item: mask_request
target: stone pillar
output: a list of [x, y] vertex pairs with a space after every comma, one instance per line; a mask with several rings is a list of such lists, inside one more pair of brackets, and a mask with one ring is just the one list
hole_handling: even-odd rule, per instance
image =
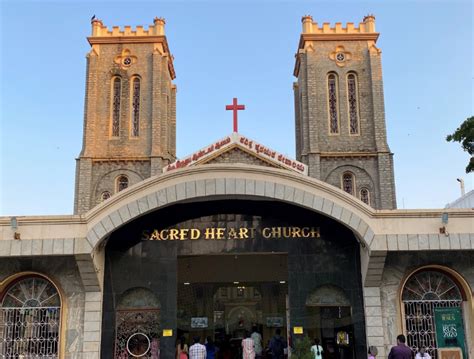
[[367, 344], [369, 346], [376, 346], [378, 350], [378, 357], [385, 358], [387, 354], [385, 353], [382, 315], [381, 295], [380, 287], [363, 287], [365, 311], [366, 322]]
[[102, 320], [102, 294], [99, 290], [94, 292], [86, 292], [85, 295], [84, 318], [84, 331], [83, 354], [83, 359], [100, 359], [101, 328]]

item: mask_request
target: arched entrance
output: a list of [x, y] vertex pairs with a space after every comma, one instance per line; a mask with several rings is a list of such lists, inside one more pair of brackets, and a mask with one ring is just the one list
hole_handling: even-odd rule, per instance
[[425, 267], [411, 274], [404, 283], [401, 294], [402, 304], [403, 322], [407, 336], [407, 343], [414, 352], [423, 347], [434, 359], [439, 357], [439, 350], [445, 347], [459, 347], [466, 357], [463, 303], [467, 299], [462, 287], [455, 276], [438, 267]]
[[60, 348], [61, 314], [61, 300], [59, 292], [52, 282], [40, 275], [33, 274], [19, 277], [11, 282], [3, 293], [0, 293], [0, 357], [8, 358], [37, 357], [48, 359], [59, 358]]
[[[359, 243], [352, 232], [332, 219], [300, 207], [277, 201], [227, 199], [177, 204], [143, 215], [112, 233], [105, 248], [104, 309], [103, 328], [107, 327], [106, 323], [114, 322], [109, 313], [116, 313], [120, 296], [130, 285], [145, 287], [155, 292], [161, 304], [160, 328], [173, 335], [167, 337], [162, 335], [160, 339], [161, 358], [174, 358], [177, 337], [184, 334], [189, 343], [194, 335], [201, 336], [201, 343], [208, 335], [218, 343], [223, 337], [238, 348], [245, 331], [256, 325], [263, 338], [263, 345], [267, 344], [278, 328], [287, 339], [290, 335], [294, 341], [302, 334], [293, 328], [303, 328], [303, 335], [309, 335], [310, 321], [307, 314], [306, 301], [312, 289], [328, 284], [347, 289], [347, 300], [352, 311], [349, 317], [357, 327], [354, 333], [354, 357], [366, 354], [365, 333], [359, 255]], [[102, 330], [102, 352], [106, 353], [112, 333]]]

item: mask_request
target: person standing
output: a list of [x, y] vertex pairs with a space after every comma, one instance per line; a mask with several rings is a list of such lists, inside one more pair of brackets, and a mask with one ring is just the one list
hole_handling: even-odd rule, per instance
[[378, 355], [378, 351], [377, 347], [373, 346], [370, 346], [368, 352], [368, 359], [376, 359], [377, 353]]
[[427, 352], [426, 354], [426, 350], [423, 346], [422, 348], [420, 348], [418, 353], [416, 354], [415, 359], [431, 359], [431, 357]]
[[278, 328], [274, 337], [271, 339], [270, 344], [270, 350], [272, 355], [272, 359], [280, 359], [284, 358], [284, 350], [286, 346], [286, 344], [284, 340], [281, 336], [281, 330], [282, 329]]
[[241, 344], [242, 348], [242, 355], [243, 359], [255, 359], [255, 345], [253, 340], [250, 336], [249, 332], [246, 332], [245, 337], [245, 339], [243, 339]]
[[204, 345], [200, 344], [200, 338], [201, 337], [197, 336], [193, 338], [194, 343], [189, 349], [189, 359], [206, 359], [207, 353], [206, 347]]
[[406, 340], [405, 335], [401, 334], [397, 336], [397, 345], [393, 347], [392, 348], [388, 356], [388, 359], [412, 359], [413, 353], [411, 349], [405, 344]]
[[206, 338], [207, 344], [206, 342], [207, 359], [215, 359], [216, 357], [217, 348], [212, 339], [210, 335]]
[[180, 337], [180, 342], [178, 343], [176, 353], [177, 351], [177, 359], [187, 359], [188, 357], [188, 345], [186, 344], [185, 337], [183, 336]]
[[317, 338], [314, 340], [314, 344], [311, 348], [311, 351], [314, 359], [322, 359], [323, 348], [322, 347], [320, 344], [320, 342], [319, 338]]
[[262, 349], [263, 351], [262, 344], [262, 338], [261, 334], [257, 332], [257, 327], [253, 325], [252, 330], [251, 339], [254, 341], [254, 345], [256, 358], [261, 358], [262, 354]]

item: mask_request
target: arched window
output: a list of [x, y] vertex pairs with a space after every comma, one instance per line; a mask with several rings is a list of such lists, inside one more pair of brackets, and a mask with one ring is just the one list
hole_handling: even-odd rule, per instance
[[118, 177], [116, 181], [116, 186], [117, 192], [119, 192], [129, 187], [129, 180], [127, 176], [123, 175], [122, 175]]
[[139, 128], [140, 120], [139, 122], [140, 110], [140, 78], [134, 77], [132, 81], [132, 94], [131, 98], [132, 102], [131, 110], [132, 108], [131, 119], [131, 137], [135, 137], [139, 136]]
[[354, 175], [350, 172], [345, 172], [342, 177], [342, 189], [346, 192], [352, 195], [354, 195]]
[[105, 191], [101, 193], [100, 200], [102, 202], [110, 198], [111, 197], [111, 193], [109, 191]]
[[330, 134], [339, 134], [339, 126], [338, 103], [338, 92], [337, 75], [331, 72], [328, 76], [328, 103], [329, 125], [329, 130]]
[[404, 312], [404, 323], [406, 328], [407, 338], [407, 345], [415, 351], [419, 348], [424, 347], [431, 356], [435, 359], [438, 346], [436, 341], [435, 324], [435, 308], [462, 308], [463, 297], [459, 285], [448, 275], [440, 271], [433, 269], [427, 269], [417, 272], [408, 278], [403, 288], [402, 295], [402, 300]]
[[361, 201], [369, 205], [370, 205], [370, 193], [368, 189], [366, 188], [361, 188], [360, 191], [360, 197]]
[[112, 117], [111, 122], [112, 126], [111, 137], [118, 137], [120, 132], [120, 118], [121, 96], [121, 77], [114, 77], [112, 81], [112, 96], [111, 100], [112, 106]]
[[347, 77], [348, 106], [349, 120], [349, 130], [351, 135], [359, 134], [359, 110], [358, 97], [357, 78], [354, 73], [350, 73]]
[[3, 339], [0, 343], [0, 356], [7, 358], [58, 358], [59, 354], [61, 303], [59, 294], [55, 286], [47, 280], [39, 276], [28, 276], [12, 283], [1, 296], [0, 317], [0, 332]]

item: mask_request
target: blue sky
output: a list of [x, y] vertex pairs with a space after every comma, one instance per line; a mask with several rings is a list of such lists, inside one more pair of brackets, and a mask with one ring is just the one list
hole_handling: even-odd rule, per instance
[[182, 157], [232, 132], [232, 114], [223, 110], [235, 96], [247, 107], [239, 116], [239, 132], [294, 158], [294, 117], [292, 92], [294, 57], [301, 30], [301, 15], [311, 14], [316, 22], [360, 22], [367, 13], [375, 13], [377, 30], [381, 33], [378, 44], [382, 51], [387, 129], [389, 145], [394, 153], [398, 208], [439, 208], [459, 197], [458, 177], [465, 178], [467, 191], [474, 188], [474, 176], [463, 173], [469, 157], [457, 144], [445, 142], [445, 138], [466, 118], [473, 115], [473, 9], [470, 1], [379, 1], [375, 2], [303, 1], [130, 1], [80, 2], [6, 1], [1, 2], [1, 40], [0, 215], [70, 214], [73, 208], [75, 160], [81, 150], [85, 77], [85, 54], [90, 50], [86, 38], [90, 33], [90, 18], [94, 14], [107, 25], [150, 25], [154, 16], [166, 17], [166, 35], [175, 60], [177, 95], [177, 153]]

